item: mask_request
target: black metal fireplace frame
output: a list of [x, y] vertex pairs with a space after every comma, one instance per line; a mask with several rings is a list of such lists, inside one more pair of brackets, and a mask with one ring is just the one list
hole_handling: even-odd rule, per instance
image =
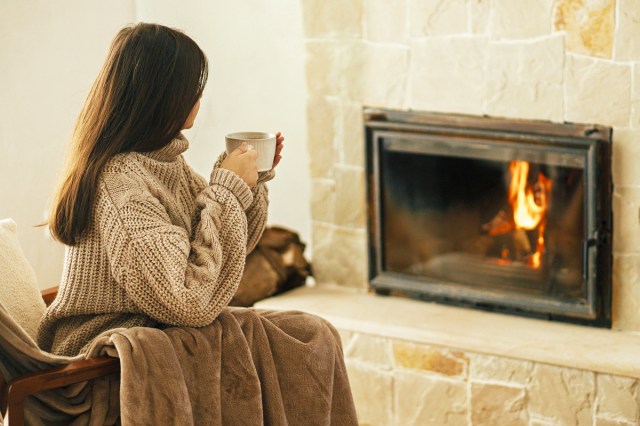
[[[493, 118], [466, 115], [400, 111], [370, 108], [364, 108], [364, 117], [366, 148], [366, 174], [367, 178], [369, 281], [372, 288], [379, 294], [400, 294], [408, 297], [487, 310], [609, 328], [611, 324], [612, 217], [611, 202], [612, 187], [611, 172], [611, 128], [599, 125], [561, 124], [540, 121]], [[583, 282], [587, 297], [575, 303], [551, 300], [514, 299], [500, 294], [466, 288], [456, 283], [433, 279], [418, 278], [383, 270], [379, 162], [382, 138], [396, 135], [412, 138], [419, 144], [420, 136], [457, 139], [462, 143], [503, 145], [532, 144], [538, 149], [560, 150], [564, 148], [584, 153], [585, 193], [584, 203], [585, 221], [583, 253]]]

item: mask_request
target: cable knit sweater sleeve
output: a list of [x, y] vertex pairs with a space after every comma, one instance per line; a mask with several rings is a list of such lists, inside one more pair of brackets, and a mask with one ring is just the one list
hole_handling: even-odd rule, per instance
[[116, 181], [106, 181], [101, 189], [106, 192], [110, 205], [100, 225], [102, 237], [114, 278], [141, 311], [160, 322], [171, 325], [199, 327], [211, 323], [228, 303], [236, 291], [244, 269], [248, 234], [246, 209], [253, 204], [254, 195], [247, 185], [235, 174], [225, 169], [216, 169], [212, 172], [210, 184], [196, 198], [198, 216], [191, 239], [185, 228], [174, 224], [160, 201], [144, 188], [121, 190], [128, 186], [116, 180], [120, 177], [126, 179], [124, 174], [112, 176]]
[[250, 253], [257, 245], [266, 227], [268, 206], [268, 189], [265, 183], [260, 182], [252, 188], [253, 196], [253, 201], [246, 211], [248, 226], [247, 253]]
[[[268, 207], [268, 190], [266, 183], [274, 178], [275, 174], [275, 170], [271, 170], [266, 172], [259, 172], [259, 176], [257, 184], [251, 190], [254, 196], [253, 201], [246, 210], [248, 226], [247, 253], [250, 253], [257, 245], [263, 233], [267, 223]], [[217, 160], [214, 166], [214, 171], [219, 168], [228, 154], [224, 151]], [[191, 169], [191, 173], [194, 173]]]

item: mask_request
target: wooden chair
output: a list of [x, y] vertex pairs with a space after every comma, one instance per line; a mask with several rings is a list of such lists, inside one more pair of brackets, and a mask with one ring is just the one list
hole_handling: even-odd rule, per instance
[[[5, 419], [6, 425], [11, 426], [22, 426], [24, 422], [24, 402], [28, 396], [42, 392], [101, 377], [119, 373], [120, 369], [119, 358], [100, 357], [96, 358], [76, 361], [67, 365], [37, 372], [14, 378], [7, 382], [0, 374], [0, 411]], [[41, 291], [46, 305], [50, 305], [56, 297], [58, 286]]]

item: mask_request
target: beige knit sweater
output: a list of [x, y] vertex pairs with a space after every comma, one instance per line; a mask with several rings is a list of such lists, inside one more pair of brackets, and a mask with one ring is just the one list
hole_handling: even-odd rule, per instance
[[236, 291], [244, 269], [246, 255], [255, 247], [265, 227], [268, 203], [266, 181], [273, 177], [272, 172], [262, 173], [258, 184], [251, 190], [234, 172], [218, 167], [225, 155], [220, 157], [211, 174], [209, 185], [186, 164], [182, 154], [188, 147], [188, 141], [181, 136], [162, 149], [148, 153], [127, 153], [118, 155], [109, 161], [102, 172], [87, 235], [77, 245], [67, 248], [63, 276], [58, 296], [46, 312], [39, 326], [38, 342], [42, 349], [58, 354], [73, 355], [83, 351], [88, 343], [100, 333], [112, 328], [141, 326], [160, 327], [167, 325], [198, 327], [210, 324], [228, 303]]

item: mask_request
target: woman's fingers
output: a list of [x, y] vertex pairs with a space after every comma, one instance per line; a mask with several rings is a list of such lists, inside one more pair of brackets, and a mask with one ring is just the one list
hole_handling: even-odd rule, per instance
[[283, 146], [283, 142], [285, 138], [282, 136], [281, 132], [276, 132], [276, 148], [272, 168], [275, 168], [279, 163], [282, 157], [280, 154], [282, 152]]
[[241, 145], [232, 152], [231, 151], [231, 155], [239, 155], [249, 150], [249, 146], [248, 146], [247, 142], [243, 142]]
[[274, 159], [274, 163], [273, 167], [275, 167], [280, 161], [282, 157], [281, 155], [280, 155], [283, 149], [283, 144], [280, 144], [276, 146], [276, 149]]
[[230, 170], [235, 173], [250, 187], [252, 187], [256, 184], [258, 175], [258, 169], [256, 160], [258, 155], [256, 150], [251, 145], [244, 143], [226, 157], [223, 161], [220, 167]]

